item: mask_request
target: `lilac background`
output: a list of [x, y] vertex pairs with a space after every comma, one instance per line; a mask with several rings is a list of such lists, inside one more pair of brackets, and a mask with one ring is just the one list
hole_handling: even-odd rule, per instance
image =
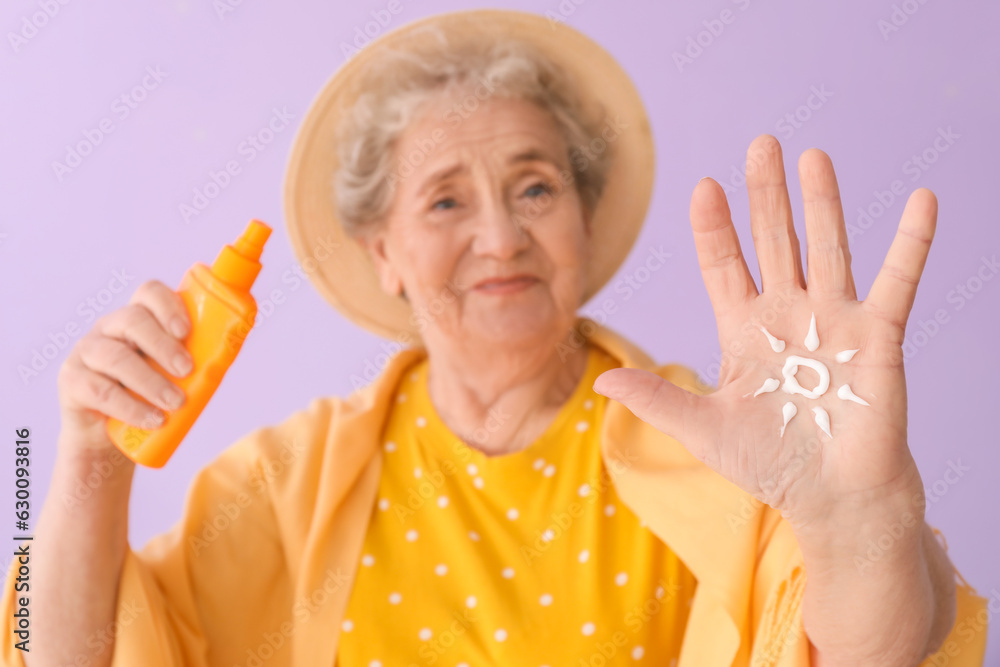
[[[154, 277], [174, 286], [193, 261], [208, 261], [255, 216], [276, 227], [255, 292], [259, 300], [276, 288], [286, 298], [259, 323], [210, 406], [165, 470], [137, 472], [131, 507], [130, 539], [136, 547], [177, 520], [192, 474], [240, 436], [257, 427], [282, 420], [317, 395], [348, 393], [354, 375], [381, 351], [380, 342], [331, 310], [309, 284], [285, 281], [294, 261], [284, 228], [281, 188], [289, 145], [312, 98], [345, 57], [341, 49], [388, 1], [242, 3], [220, 16], [210, 0], [151, 3], [74, 2], [64, 6], [23, 45], [9, 40], [40, 7], [36, 1], [8, 0], [0, 14], [2, 153], [0, 164], [0, 304], [4, 359], [0, 381], [3, 435], [11, 445], [15, 427], [33, 429], [33, 481], [37, 503], [47, 488], [59, 426], [55, 380], [67, 346], [35, 377], [23, 382], [17, 370], [69, 323], [90, 327], [77, 305], [105, 289], [117, 269], [134, 277], [106, 308], [121, 307], [138, 284]], [[582, 310], [592, 314], [605, 295], [616, 299], [617, 310], [606, 320], [660, 360], [687, 363], [714, 383], [718, 348], [713, 313], [701, 282], [688, 221], [689, 194], [700, 176], [710, 175], [726, 185], [751, 268], [757, 272], [740, 173], [751, 138], [768, 131], [782, 141], [800, 238], [805, 239], [795, 164], [802, 150], [817, 145], [835, 161], [849, 223], [897, 178], [908, 192], [925, 185], [941, 200], [938, 232], [911, 317], [908, 335], [915, 348], [907, 361], [912, 446], [931, 498], [927, 519], [945, 532], [953, 560], [981, 594], [1000, 589], [998, 519], [997, 379], [1000, 357], [996, 351], [1000, 278], [974, 284], [982, 260], [1000, 254], [1000, 225], [987, 193], [997, 185], [1000, 51], [995, 34], [1000, 12], [995, 2], [903, 2], [914, 13], [893, 33], [879, 31], [895, 9], [889, 0], [663, 3], [611, 0], [505, 0], [503, 7], [559, 13], [614, 54], [634, 79], [647, 105], [657, 146], [656, 190], [646, 226], [621, 274], [635, 270], [653, 246], [663, 245], [673, 257], [627, 301], [612, 286]], [[864, 297], [894, 234], [905, 196], [899, 197], [852, 244], [856, 282]], [[230, 159], [243, 169], [202, 214], [185, 224], [178, 208]], [[113, 119], [114, 131], [61, 182], [51, 165], [103, 118]], [[672, 57], [726, 8], [735, 18], [692, 62], [679, 69]], [[275, 107], [293, 114], [293, 122], [250, 162], [239, 144], [267, 125]], [[487, 3], [401, 0], [389, 28], [429, 14]], [[148, 66], [167, 75], [125, 119], [111, 103], [140, 83]], [[905, 162], [932, 146], [941, 127], [959, 138], [915, 179]], [[994, 619], [988, 664], [1000, 664], [1000, 619]], [[940, 308], [948, 318], [931, 336], [914, 335]], [[802, 109], [814, 87], [831, 93], [816, 110]], [[971, 279], [978, 293], [960, 304], [953, 289]], [[953, 485], [944, 478], [951, 461], [970, 467]], [[12, 481], [13, 453], [0, 456], [3, 480]], [[798, 127], [775, 125], [798, 110], [804, 120]]]

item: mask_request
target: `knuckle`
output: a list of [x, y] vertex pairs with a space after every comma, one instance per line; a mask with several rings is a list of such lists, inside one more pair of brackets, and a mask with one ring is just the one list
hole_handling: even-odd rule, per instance
[[95, 320], [92, 327], [83, 338], [98, 336], [103, 336], [109, 325], [113, 322], [113, 318], [117, 317], [120, 311], [111, 311], [99, 317]]
[[78, 371], [68, 358], [60, 367], [57, 374], [57, 386], [62, 390], [70, 389], [75, 385], [78, 377]]
[[117, 367], [123, 365], [131, 360], [132, 356], [136, 354], [135, 350], [120, 341], [109, 339], [104, 346], [104, 353], [109, 363], [113, 367]]
[[95, 328], [83, 336], [74, 346], [67, 361], [75, 354], [82, 360], [87, 360], [92, 358], [97, 347], [104, 336], [99, 330]]
[[155, 280], [147, 280], [139, 285], [134, 292], [131, 300], [133, 303], [146, 301], [152, 298], [156, 294], [159, 281]]
[[148, 311], [144, 306], [137, 304], [132, 304], [123, 308], [121, 312], [121, 316], [123, 321], [123, 327], [126, 329], [131, 329], [140, 325], [146, 321], [149, 315]]
[[131, 355], [136, 353], [133, 349], [120, 340], [108, 337], [94, 340], [87, 349], [86, 362], [91, 369], [117, 373], [121, 366], [128, 362]]
[[101, 378], [95, 375], [86, 380], [84, 384], [84, 388], [87, 395], [92, 401], [99, 405], [106, 405], [112, 401], [120, 388], [116, 383], [105, 378]]

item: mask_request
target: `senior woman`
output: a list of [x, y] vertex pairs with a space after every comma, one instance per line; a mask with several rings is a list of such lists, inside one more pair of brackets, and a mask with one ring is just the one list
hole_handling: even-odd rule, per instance
[[[525, 13], [478, 10], [437, 16], [390, 33], [353, 58], [324, 89], [299, 132], [287, 179], [288, 226], [303, 268], [325, 296], [354, 321], [391, 339], [394, 353], [373, 383], [343, 399], [325, 396], [279, 425], [255, 430], [196, 475], [181, 522], [136, 553], [125, 540], [132, 467], [108, 443], [101, 424], [107, 414], [140, 424], [167, 385], [124, 340], [165, 365], [183, 349], [168, 324], [186, 316], [181, 301], [160, 282], [147, 283], [124, 310], [103, 318], [72, 352], [60, 377], [63, 428], [52, 489], [37, 531], [32, 652], [21, 654], [4, 633], [5, 664], [224, 665], [678, 665], [914, 665], [939, 648], [949, 665], [980, 665], [985, 634], [963, 625], [984, 603], [962, 584], [924, 520], [920, 478], [907, 447], [905, 389], [900, 341], [935, 224], [936, 201], [926, 189], [912, 195], [884, 264], [866, 301], [857, 301], [836, 181], [827, 155], [807, 150], [798, 164], [807, 214], [808, 274], [801, 269], [779, 145], [763, 135], [749, 147], [747, 180], [763, 293], [748, 272], [721, 188], [708, 178], [694, 188], [691, 215], [701, 269], [717, 318], [724, 357], [719, 389], [711, 391], [682, 365], [659, 366], [627, 340], [576, 312], [618, 268], [641, 227], [652, 183], [651, 137], [636, 91], [608, 54], [577, 32]], [[62, 502], [94, 465], [108, 478], [85, 502]], [[800, 364], [822, 377], [812, 390], [798, 385]], [[128, 397], [118, 382], [148, 398], [149, 405]], [[13, 576], [6, 587], [5, 610], [12, 614]]]

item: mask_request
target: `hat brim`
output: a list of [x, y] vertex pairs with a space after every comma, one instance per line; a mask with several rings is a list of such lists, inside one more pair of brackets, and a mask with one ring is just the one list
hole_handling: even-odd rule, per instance
[[[341, 66], [318, 93], [298, 130], [288, 159], [284, 187], [284, 201], [287, 229], [300, 266], [323, 297], [348, 318], [375, 334], [404, 343], [420, 342], [417, 320], [406, 300], [382, 291], [373, 263], [364, 247], [344, 232], [334, 206], [333, 175], [339, 165], [334, 143], [341, 118], [360, 93], [359, 86], [367, 67], [385, 48], [403, 48], [419, 37], [419, 29], [433, 23], [451, 37], [472, 39], [484, 33], [527, 41], [569, 74], [586, 106], [596, 99], [605, 111], [605, 117], [620, 129], [614, 137], [614, 160], [608, 172], [604, 191], [594, 212], [592, 224], [592, 259], [583, 300], [587, 301], [608, 282], [626, 258], [639, 233], [648, 210], [654, 175], [654, 146], [649, 122], [643, 103], [631, 79], [611, 55], [589, 37], [559, 21], [535, 14], [508, 10], [480, 9], [445, 13], [414, 21], [380, 36]], [[601, 138], [595, 136], [592, 151], [604, 150]]]

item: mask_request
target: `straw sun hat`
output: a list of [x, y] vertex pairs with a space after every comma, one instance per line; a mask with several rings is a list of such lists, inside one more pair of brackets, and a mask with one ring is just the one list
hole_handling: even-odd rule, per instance
[[[614, 159], [608, 171], [605, 188], [593, 216], [593, 252], [584, 299], [588, 300], [610, 279], [624, 261], [641, 229], [649, 204], [653, 182], [654, 150], [647, 114], [633, 82], [613, 57], [592, 39], [562, 23], [540, 15], [516, 11], [485, 9], [445, 13], [418, 20], [381, 35], [340, 67], [319, 92], [307, 112], [295, 138], [288, 162], [284, 187], [284, 204], [289, 236], [301, 266], [322, 295], [349, 319], [380, 336], [403, 342], [420, 341], [411, 307], [404, 298], [383, 293], [367, 251], [342, 230], [334, 204], [333, 175], [338, 167], [335, 140], [340, 120], [359, 94], [359, 84], [368, 68], [386, 49], [419, 48], [426, 25], [433, 24], [446, 34], [450, 43], [485, 36], [509, 36], [526, 42], [552, 60], [570, 78], [586, 109], [595, 102], [603, 107], [605, 116], [625, 128], [614, 139]], [[601, 150], [601, 143], [595, 138], [594, 150]]]

